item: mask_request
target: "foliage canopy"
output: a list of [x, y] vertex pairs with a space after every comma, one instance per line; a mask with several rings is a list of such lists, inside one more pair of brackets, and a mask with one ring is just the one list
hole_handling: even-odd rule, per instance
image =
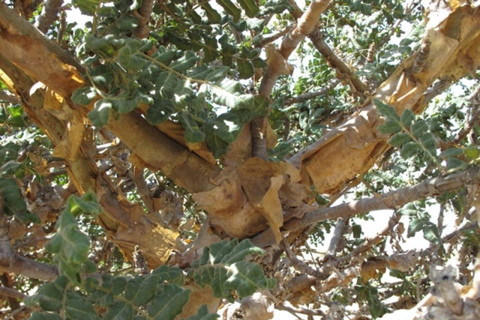
[[[403, 319], [480, 319], [480, 211], [479, 86], [476, 79], [480, 58], [480, 12], [475, 1], [320, 0], [303, 2], [288, 0], [112, 0], [74, 0], [70, 5], [60, 0], [23, 0], [0, 2], [0, 273], [0, 312], [8, 319], [54, 320], [59, 319], [272, 319], [275, 309], [314, 319], [361, 319], [399, 317]], [[68, 12], [79, 9], [88, 22], [79, 26]], [[455, 258], [456, 267], [444, 266]]]

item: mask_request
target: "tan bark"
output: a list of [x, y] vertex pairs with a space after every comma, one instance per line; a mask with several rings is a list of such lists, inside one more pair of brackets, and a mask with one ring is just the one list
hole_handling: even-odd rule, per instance
[[[480, 65], [480, 13], [475, 9], [468, 6], [463, 6], [455, 9], [440, 8], [441, 12], [435, 11], [430, 12], [431, 17], [425, 38], [431, 43], [429, 52], [426, 57], [422, 57], [425, 61], [422, 71], [416, 74], [411, 74], [410, 69], [417, 58], [418, 54], [401, 63], [397, 70], [385, 81], [375, 93], [374, 98], [381, 100], [392, 105], [400, 114], [406, 109], [411, 109], [418, 114], [424, 107], [423, 101], [424, 95], [429, 86], [436, 80], [448, 77], [452, 80], [457, 80], [474, 70]], [[362, 175], [370, 169], [373, 164], [387, 148], [386, 141], [388, 137], [376, 129], [382, 120], [375, 107], [373, 102], [370, 98], [362, 108], [350, 118], [347, 122], [325, 134], [320, 140], [301, 151], [292, 157], [289, 162], [302, 169], [302, 176], [305, 183], [313, 183], [317, 192], [327, 194], [336, 194], [346, 186], [348, 182]]]

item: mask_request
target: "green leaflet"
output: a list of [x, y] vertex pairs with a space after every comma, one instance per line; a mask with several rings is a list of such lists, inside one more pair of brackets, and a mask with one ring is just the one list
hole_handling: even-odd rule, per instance
[[142, 47], [142, 42], [135, 39], [131, 39], [126, 42], [125, 46], [118, 50], [117, 60], [121, 66], [122, 65], [128, 72], [134, 73], [140, 70], [146, 65], [147, 61], [138, 55], [138, 50]]
[[208, 310], [206, 305], [202, 305], [199, 310], [197, 314], [188, 318], [188, 319], [185, 320], [214, 320], [218, 318], [220, 316], [217, 314], [210, 314], [209, 315]]
[[252, 18], [256, 16], [260, 11], [259, 7], [257, 6], [255, 1], [253, 0], [238, 0], [238, 1], [240, 5], [247, 15], [248, 17]]
[[230, 108], [235, 108], [248, 107], [249, 104], [253, 106], [253, 102], [254, 98], [253, 95], [247, 94], [243, 94], [242, 87], [240, 83], [236, 81], [228, 79], [224, 79], [217, 85], [211, 87], [211, 91], [213, 95], [213, 102], [217, 103], [217, 104], [226, 106]]
[[248, 60], [239, 58], [238, 60], [237, 58], [237, 66], [239, 73], [240, 78], [243, 79], [247, 79], [253, 76], [254, 72], [254, 69], [252, 63], [249, 61]]
[[78, 89], [73, 92], [71, 100], [76, 104], [86, 106], [98, 95], [93, 87], [87, 86], [88, 87], [83, 87]]
[[430, 127], [425, 120], [421, 119], [415, 120], [415, 114], [410, 110], [406, 109], [400, 117], [396, 112], [394, 108], [376, 99], [374, 101], [380, 113], [385, 117], [385, 123], [377, 127], [383, 134], [393, 134], [387, 142], [394, 147], [401, 147], [401, 154], [402, 158], [407, 159], [414, 157], [418, 160], [427, 161], [431, 161], [436, 164], [439, 169], [440, 167], [437, 155], [437, 143], [435, 137], [431, 131]]
[[182, 310], [184, 305], [188, 302], [191, 290], [186, 290], [179, 286], [174, 284], [161, 284], [158, 289], [158, 295], [151, 300], [147, 307], [148, 314], [156, 320], [173, 320]]
[[33, 306], [37, 303], [44, 311], [58, 311], [62, 309], [63, 305], [63, 298], [68, 283], [68, 279], [63, 276], [59, 276], [55, 281], [43, 285], [36, 294], [25, 299], [25, 304], [28, 306]]
[[100, 2], [100, 0], [73, 0], [73, 5], [81, 10], [82, 14], [89, 15], [91, 16], [95, 14], [96, 9]]
[[236, 22], [240, 19], [241, 15], [241, 10], [233, 3], [229, 0], [216, 0], [216, 1], [219, 5], [223, 7], [223, 8], [228, 14], [232, 15], [235, 22]]
[[178, 77], [173, 73], [166, 71], [165, 72], [161, 72], [156, 81], [156, 91], [155, 89], [156, 95], [160, 98], [165, 99], [169, 99], [173, 98], [174, 92], [175, 89], [179, 81]]
[[88, 117], [92, 123], [95, 127], [100, 128], [108, 124], [110, 118], [110, 114], [113, 107], [113, 102], [107, 99], [101, 99], [96, 102], [95, 101], [94, 109], [88, 113]]
[[155, 99], [154, 103], [149, 107], [146, 113], [146, 118], [151, 124], [156, 125], [161, 123], [167, 120], [176, 110], [171, 100], [159, 99]]
[[183, 126], [185, 130], [185, 139], [190, 142], [194, 143], [197, 142], [201, 142], [205, 140], [205, 135], [204, 131], [200, 128], [198, 124], [193, 117], [189, 113], [185, 112], [180, 112], [178, 116], [179, 119]]
[[8, 215], [13, 215], [19, 220], [24, 223], [31, 221], [35, 221], [39, 222], [37, 217], [27, 211], [27, 208], [19, 186], [17, 184], [13, 178], [0, 178], [0, 194], [2, 198], [3, 211]]
[[90, 248], [90, 238], [80, 230], [77, 221], [73, 216], [83, 212], [87, 212], [96, 214], [100, 213], [101, 209], [95, 201], [92, 195], [87, 194], [82, 197], [81, 201], [77, 201], [73, 196], [68, 199], [66, 207], [62, 213], [56, 224], [57, 232], [46, 245], [46, 250], [55, 254], [55, 261], [58, 263], [60, 275], [65, 275], [72, 283], [79, 283], [78, 274], [82, 268], [82, 265], [87, 261]]
[[59, 314], [53, 313], [44, 313], [34, 312], [30, 318], [29, 320], [62, 320], [62, 319]]
[[211, 6], [207, 1], [205, 1], [201, 3], [201, 4], [202, 9], [204, 10], [207, 16], [208, 20], [212, 23], [220, 23], [221, 21], [221, 17], [219, 13], [214, 9]]
[[133, 279], [128, 281], [127, 286], [125, 292], [125, 298], [130, 301], [133, 305], [138, 306], [148, 303], [153, 297], [157, 288], [159, 281], [159, 276], [155, 275], [148, 275], [150, 276], [142, 277], [137, 276]]
[[135, 315], [133, 307], [131, 305], [121, 301], [118, 301], [107, 309], [107, 311], [102, 317], [102, 319], [107, 320], [120, 320], [118, 319], [127, 320], [133, 320]]
[[236, 291], [240, 299], [246, 296], [253, 294], [256, 290], [261, 289], [271, 288], [275, 286], [275, 280], [266, 278], [262, 270], [257, 264], [245, 261], [243, 261], [247, 255], [263, 255], [263, 250], [254, 246], [248, 239], [244, 240], [239, 243], [237, 239], [229, 241], [223, 241], [215, 244], [205, 249], [202, 256], [191, 264], [193, 277], [196, 283], [201, 286], [210, 285], [212, 288], [216, 297], [232, 299], [231, 292]]

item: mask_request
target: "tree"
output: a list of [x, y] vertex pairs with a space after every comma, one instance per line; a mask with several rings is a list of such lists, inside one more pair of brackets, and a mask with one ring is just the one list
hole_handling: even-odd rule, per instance
[[[397, 317], [404, 319], [431, 318], [477, 319], [480, 315], [480, 245], [477, 188], [480, 181], [478, 137], [479, 90], [475, 78], [480, 61], [480, 11], [471, 1], [415, 1], [375, 0], [312, 1], [302, 9], [295, 1], [260, 1], [248, 0], [186, 1], [76, 0], [70, 5], [58, 0], [38, 1], [21, 0], [0, 3], [0, 61], [2, 133], [0, 191], [0, 262], [4, 316], [16, 319], [215, 319], [218, 313], [224, 319], [271, 319], [274, 308], [321, 319]], [[386, 225], [367, 233], [364, 224], [385, 208], [393, 212]], [[405, 237], [421, 235], [431, 244], [426, 249], [404, 250]], [[67, 12], [74, 6], [91, 19], [83, 28], [68, 19]], [[443, 267], [452, 256], [459, 258], [456, 267]], [[319, 245], [326, 245], [326, 252], [316, 252]], [[387, 273], [397, 281], [385, 281]]]

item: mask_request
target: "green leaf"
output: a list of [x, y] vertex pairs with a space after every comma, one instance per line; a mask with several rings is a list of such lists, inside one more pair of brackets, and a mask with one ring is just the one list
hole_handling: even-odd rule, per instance
[[221, 21], [221, 17], [219, 13], [214, 9], [211, 6], [207, 1], [202, 1], [201, 4], [202, 9], [204, 10], [210, 23], [220, 23]]
[[148, 303], [153, 297], [159, 283], [159, 277], [156, 275], [151, 275], [147, 276], [142, 276], [144, 277], [137, 276], [133, 279], [128, 281], [127, 286], [125, 292], [125, 298], [129, 301], [131, 301], [133, 305], [138, 306]]
[[69, 319], [84, 320], [99, 320], [100, 318], [90, 302], [86, 302], [83, 298], [80, 299], [67, 299], [65, 304], [66, 314]]
[[405, 128], [409, 128], [415, 118], [415, 116], [412, 110], [410, 109], [406, 109], [403, 113], [401, 117], [401, 121], [403, 125]]
[[403, 129], [402, 128], [399, 122], [394, 121], [390, 120], [386, 120], [386, 122], [378, 126], [378, 129], [384, 134], [394, 134], [399, 132]]
[[174, 284], [162, 284], [159, 288], [155, 297], [148, 303], [147, 308], [148, 314], [156, 320], [172, 320], [179, 314], [180, 314], [185, 304], [188, 302], [191, 290], [186, 290], [179, 286]]
[[231, 113], [224, 113], [215, 119], [208, 122], [206, 126], [207, 130], [211, 130], [215, 134], [225, 141], [229, 143], [236, 141], [241, 130], [243, 126], [239, 118], [235, 114]]
[[219, 55], [218, 51], [217, 50], [217, 40], [214, 38], [204, 33], [203, 37], [205, 45], [203, 49], [204, 51], [204, 57], [203, 59], [204, 63], [208, 63], [214, 61]]
[[388, 140], [388, 144], [389, 144], [394, 147], [399, 147], [413, 140], [411, 138], [407, 133], [400, 132], [395, 134]]
[[424, 225], [424, 221], [422, 219], [416, 218], [412, 218], [408, 226], [407, 237], [412, 237], [419, 231], [423, 229]]
[[67, 202], [67, 205], [70, 209], [73, 215], [78, 215], [84, 213], [90, 213], [96, 215], [100, 214], [102, 211], [101, 207], [96, 200], [95, 193], [87, 193], [80, 197], [70, 197]]
[[153, 270], [151, 274], [157, 276], [160, 283], [167, 281], [170, 283], [173, 283], [178, 285], [183, 286], [185, 281], [185, 277], [182, 270], [177, 267], [173, 267], [165, 266], [166, 265], [157, 268], [157, 269]]
[[73, 0], [72, 2], [75, 7], [79, 8], [82, 13], [82, 14], [92, 16], [95, 14], [96, 9], [98, 6], [100, 2], [100, 0]]
[[191, 264], [194, 281], [202, 287], [209, 284], [212, 288], [215, 296], [229, 299], [233, 299], [231, 292], [235, 291], [241, 297], [251, 294], [257, 290], [271, 288], [275, 285], [275, 280], [266, 278], [258, 264], [243, 261], [247, 255], [260, 255], [264, 253], [262, 249], [256, 247], [248, 240], [244, 240], [239, 243], [237, 239], [229, 241], [222, 241], [204, 249], [203, 255]]
[[163, 47], [159, 49], [159, 51], [152, 56], [154, 59], [162, 63], [162, 64], [169, 65], [172, 61], [177, 55], [176, 50], [167, 50], [162, 52], [162, 49], [166, 50]]
[[239, 108], [253, 106], [254, 102], [254, 98], [253, 95], [247, 94], [242, 94], [242, 87], [240, 83], [236, 81], [229, 79], [223, 79], [218, 85], [212, 86], [211, 91], [213, 95], [213, 102], [231, 108]]
[[[93, 205], [89, 205], [73, 199], [69, 198], [67, 205], [56, 224], [57, 232], [46, 245], [46, 250], [55, 254], [54, 258], [58, 264], [60, 274], [65, 276], [74, 283], [78, 283], [78, 273], [82, 268], [82, 264], [87, 261], [90, 248], [90, 238], [80, 230], [77, 222], [74, 217], [74, 213], [78, 214], [84, 208], [92, 209], [95, 213], [99, 213], [99, 207]], [[83, 201], [90, 201], [91, 196], [87, 195], [83, 197]]]
[[224, 8], [224, 9], [228, 14], [232, 15], [235, 22], [236, 22], [240, 19], [241, 15], [241, 10], [235, 6], [236, 5], [229, 0], [216, 0], [217, 3]]
[[219, 158], [225, 154], [226, 154], [229, 148], [229, 143], [224, 140], [219, 136], [215, 133], [209, 130], [210, 131], [206, 131], [206, 141], [209, 148], [212, 152], [214, 157], [218, 159]]
[[242, 8], [245, 12], [248, 17], [252, 18], [256, 16], [260, 11], [260, 10], [255, 1], [253, 0], [238, 0], [238, 1]]
[[[114, 82], [115, 76], [110, 66], [105, 65], [101, 65], [91, 70], [90, 74], [94, 82], [99, 85], [104, 86], [108, 86], [112, 84]], [[72, 101], [73, 99], [73, 94], [72, 96]]]
[[185, 130], [185, 139], [191, 143], [200, 142], [204, 141], [206, 136], [203, 130], [201, 130], [194, 118], [188, 113], [186, 112], [179, 112], [178, 117], [183, 126]]
[[96, 128], [100, 128], [108, 124], [110, 118], [110, 114], [112, 107], [113, 109], [113, 104], [110, 100], [106, 99], [101, 99], [96, 102], [94, 106], [94, 110], [93, 110], [88, 113], [88, 117], [92, 123]]
[[92, 51], [100, 56], [100, 57], [109, 59], [114, 57], [116, 51], [114, 47], [110, 41], [103, 37], [98, 37], [90, 33], [86, 35], [85, 42], [86, 48]]
[[124, 15], [126, 16], [121, 16], [116, 22], [116, 26], [122, 31], [132, 31], [137, 28], [139, 24], [138, 19], [130, 15]]
[[458, 156], [463, 154], [465, 152], [460, 148], [453, 147], [444, 151], [440, 154], [440, 158], [445, 159], [446, 159]]
[[428, 222], [424, 224], [423, 231], [424, 238], [428, 241], [436, 245], [444, 246], [440, 235], [437, 226], [430, 222]]
[[133, 320], [135, 314], [132, 306], [122, 301], [118, 301], [113, 305], [108, 308], [106, 312], [102, 317], [102, 319], [107, 320]]
[[13, 178], [0, 178], [0, 194], [2, 198], [3, 206], [3, 211], [8, 215], [14, 215], [18, 219], [24, 223], [28, 222], [31, 218], [29, 214], [23, 197], [20, 188], [17, 184]]
[[417, 139], [421, 139], [423, 135], [429, 132], [429, 128], [425, 120], [421, 119], [417, 121], [411, 126], [412, 135], [413, 134]]
[[156, 81], [156, 87], [155, 91], [157, 96], [160, 98], [165, 99], [169, 99], [173, 98], [174, 94], [174, 91], [179, 81], [178, 77], [173, 73], [169, 72], [161, 72]]
[[146, 118], [152, 125], [156, 125], [161, 123], [167, 120], [172, 114], [176, 112], [176, 110], [172, 102], [173, 101], [162, 99], [155, 99], [154, 104], [149, 107], [146, 113]]
[[435, 137], [431, 132], [427, 132], [423, 134], [419, 140], [420, 140], [420, 142], [427, 151], [432, 158], [436, 158], [436, 154], [437, 144]]
[[480, 151], [478, 148], [474, 147], [469, 147], [464, 150], [464, 152], [465, 156], [470, 160], [474, 161], [478, 159], [480, 155]]
[[259, 289], [273, 289], [276, 284], [275, 280], [266, 278], [262, 270], [258, 264], [244, 261], [234, 262], [228, 269], [227, 275], [227, 279], [225, 283], [225, 288], [236, 291], [240, 299], [253, 294]]
[[117, 61], [128, 71], [132, 73], [136, 73], [140, 70], [146, 65], [147, 61], [138, 55], [138, 51], [142, 45], [141, 41], [135, 40], [133, 39], [126, 42], [125, 46], [121, 48], [118, 52], [117, 57]]
[[253, 76], [254, 72], [254, 69], [250, 61], [240, 58], [238, 59], [237, 60], [237, 66], [239, 73], [239, 77], [242, 79], [247, 79]]
[[44, 313], [34, 312], [30, 318], [28, 319], [31, 320], [62, 320], [62, 319], [59, 314], [55, 313]]
[[114, 99], [110, 99], [111, 103], [112, 101], [112, 106], [113, 110], [114, 110], [120, 114], [127, 113], [131, 112], [132, 111], [137, 108], [137, 107], [139, 103], [138, 95], [137, 97], [131, 98], [121, 98], [121, 97]]
[[378, 109], [381, 115], [382, 114], [387, 120], [392, 120], [395, 122], [400, 122], [400, 117], [392, 106], [388, 105], [377, 99], [374, 99], [374, 103]]
[[409, 142], [402, 146], [401, 153], [402, 158], [407, 159], [411, 158], [412, 157], [420, 155], [418, 154], [423, 154], [423, 151], [421, 147], [415, 142]]
[[89, 104], [97, 95], [97, 94], [94, 88], [92, 87], [86, 86], [88, 87], [83, 87], [78, 89], [74, 91], [71, 98], [74, 103], [80, 105], [84, 106]]
[[170, 67], [172, 67], [175, 71], [179, 72], [183, 72], [195, 66], [199, 59], [199, 57], [195, 55], [192, 51], [187, 51], [187, 53], [181, 58], [176, 61], [176, 62], [172, 63]]
[[185, 320], [214, 320], [218, 318], [220, 316], [217, 314], [210, 314], [209, 315], [208, 310], [206, 305], [202, 305], [196, 315], [190, 317]]
[[66, 277], [60, 276], [51, 283], [47, 283], [41, 286], [38, 292], [33, 296], [25, 298], [25, 304], [30, 307], [32, 307], [37, 304], [45, 311], [60, 311], [63, 307], [63, 299], [68, 281]]

